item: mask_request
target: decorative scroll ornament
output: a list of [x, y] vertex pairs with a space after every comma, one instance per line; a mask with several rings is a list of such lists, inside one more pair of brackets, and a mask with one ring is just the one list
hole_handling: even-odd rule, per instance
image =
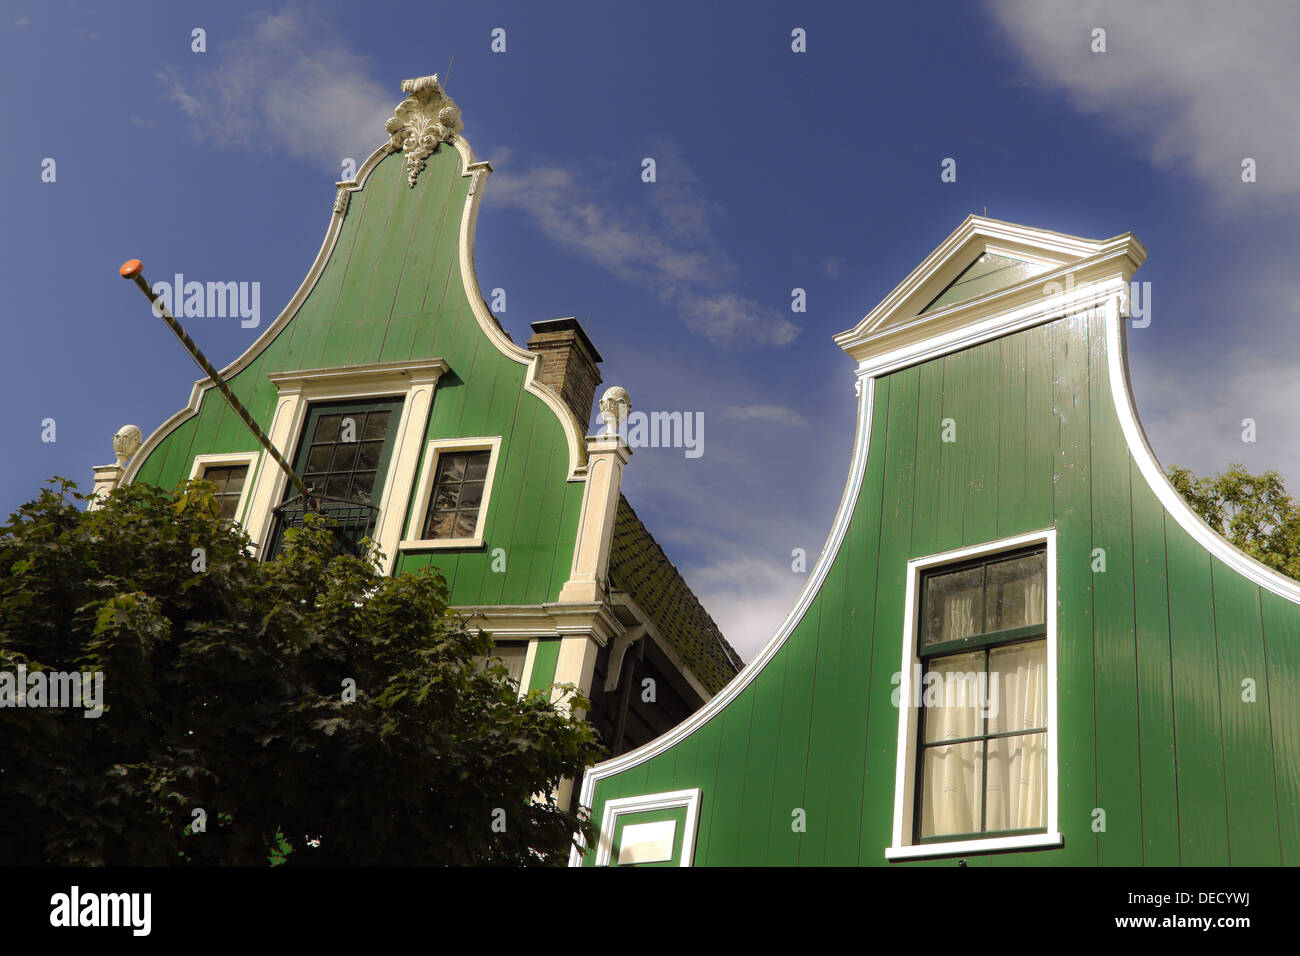
[[434, 75], [404, 80], [400, 88], [409, 95], [395, 110], [394, 115], [385, 123], [385, 130], [391, 134], [390, 151], [402, 150], [405, 154], [409, 186], [413, 187], [419, 173], [424, 169], [426, 159], [444, 142], [450, 142], [463, 127], [460, 110], [439, 85], [438, 76]]

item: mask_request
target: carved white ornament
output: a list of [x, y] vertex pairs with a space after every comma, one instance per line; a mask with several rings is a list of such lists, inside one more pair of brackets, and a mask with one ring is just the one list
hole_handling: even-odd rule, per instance
[[630, 396], [625, 388], [618, 386], [612, 386], [603, 393], [598, 406], [599, 411], [605, 426], [603, 434], [609, 435], [616, 434], [621, 423], [625, 422], [631, 409]]
[[123, 466], [139, 449], [143, 442], [143, 436], [140, 428], [134, 425], [123, 425], [113, 437], [113, 449], [119, 466]]
[[405, 153], [409, 187], [413, 187], [419, 172], [424, 169], [426, 160], [442, 142], [450, 142], [463, 127], [460, 110], [443, 90], [435, 75], [404, 80], [400, 88], [409, 95], [395, 110], [394, 115], [384, 125], [391, 137], [389, 151], [400, 150]]

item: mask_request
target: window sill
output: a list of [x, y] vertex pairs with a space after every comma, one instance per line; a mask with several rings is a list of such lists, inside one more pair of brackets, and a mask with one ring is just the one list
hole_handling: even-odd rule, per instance
[[891, 861], [939, 857], [1011, 850], [1032, 849], [1060, 847], [1065, 842], [1061, 833], [1037, 833], [1023, 835], [969, 840], [890, 847], [885, 850], [885, 858]]
[[408, 551], [429, 550], [468, 549], [483, 547], [484, 539], [480, 537], [473, 538], [441, 539], [421, 539], [401, 541], [398, 546], [399, 550]]

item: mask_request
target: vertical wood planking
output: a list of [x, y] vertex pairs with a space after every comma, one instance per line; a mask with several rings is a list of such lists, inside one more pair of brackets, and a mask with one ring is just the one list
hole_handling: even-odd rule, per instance
[[1113, 408], [1108, 375], [1104, 316], [1098, 315], [1089, 319], [1090, 370], [1088, 395], [1091, 444], [1090, 470], [1093, 529], [1094, 564], [1105, 571], [1090, 569], [1093, 588], [1095, 667], [1094, 672], [1098, 807], [1106, 811], [1106, 830], [1098, 835], [1101, 865], [1137, 866], [1142, 864], [1142, 823], [1132, 519], [1128, 449]]
[[1091, 564], [1092, 534], [1088, 400], [1089, 351], [1087, 318], [1075, 316], [1053, 322], [1053, 407], [1060, 444], [1054, 471], [1054, 508], [1057, 531], [1058, 593], [1058, 689], [1059, 803], [1061, 828], [1069, 834], [1064, 854], [1072, 865], [1096, 865], [1100, 839], [1091, 830], [1093, 811], [1097, 806], [1093, 623], [1093, 593]]

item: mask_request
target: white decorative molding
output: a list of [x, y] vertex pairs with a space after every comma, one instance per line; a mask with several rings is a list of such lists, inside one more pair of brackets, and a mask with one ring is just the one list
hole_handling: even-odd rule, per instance
[[605, 433], [587, 438], [588, 468], [569, 577], [560, 592], [559, 601], [583, 603], [603, 600], [607, 592], [609, 559], [624, 469], [633, 451], [618, 433]]
[[[461, 549], [482, 547], [484, 541], [484, 532], [502, 440], [500, 436], [438, 439], [427, 443], [415, 498], [416, 506], [412, 511], [403, 540], [397, 546], [402, 550]], [[431, 497], [439, 458], [443, 453], [461, 451], [485, 451], [490, 451], [488, 467], [474, 533], [470, 538], [425, 539], [421, 536]]]
[[[1058, 303], [1076, 288], [1121, 273], [1127, 280], [1146, 258], [1146, 249], [1130, 232], [1104, 240], [1091, 240], [971, 215], [855, 327], [833, 337], [856, 361], [879, 368], [884, 356], [962, 333], [987, 320], [996, 324], [999, 317]], [[1047, 270], [1010, 286], [966, 299], [922, 315], [920, 311], [984, 251], [1037, 263]], [[1044, 289], [1054, 282], [1062, 294], [1045, 296]], [[1008, 326], [994, 332], [992, 337], [1016, 329]]]
[[[1057, 562], [1056, 531], [1054, 527], [909, 560], [907, 566], [899, 689], [899, 712], [891, 846], [885, 849], [885, 858], [890, 860], [961, 853], [986, 852], [1008, 848], [1007, 840], [1043, 840], [1054, 837], [1055, 842], [1016, 844], [1020, 846], [1060, 845], [1058, 783], [1058, 719]], [[911, 678], [914, 665], [918, 665], [917, 636], [920, 613], [920, 580], [923, 572], [929, 568], [1016, 550], [1036, 543], [1045, 545], [1046, 582], [1047, 708], [1047, 833], [913, 845], [911, 841], [917, 777], [917, 739], [920, 703], [912, 699], [914, 687]]]
[[350, 203], [350, 197], [352, 192], [352, 188], [355, 184], [351, 182], [338, 182], [336, 185], [336, 193], [332, 211], [341, 218], [346, 216]]
[[450, 142], [463, 127], [460, 110], [442, 88], [435, 75], [403, 80], [401, 90], [409, 96], [395, 108], [394, 115], [385, 122], [385, 129], [391, 137], [388, 149], [392, 151], [400, 150], [405, 154], [409, 186], [414, 187], [418, 174], [424, 169], [427, 158], [444, 142]]
[[[619, 818], [629, 815], [681, 807], [685, 808], [679, 867], [691, 867], [693, 860], [693, 854], [702, 790], [695, 788], [668, 792], [621, 798], [608, 801], [605, 806], [598, 838], [595, 862], [595, 866], [607, 866], [611, 863], [613, 843]], [[571, 855], [570, 866], [581, 865], [581, 855], [576, 848]]]
[[1263, 588], [1291, 602], [1300, 604], [1300, 583], [1283, 575], [1239, 550], [1206, 523], [1187, 503], [1173, 486], [1151, 448], [1139, 418], [1131, 390], [1129, 366], [1125, 339], [1126, 327], [1120, 306], [1123, 290], [1117, 290], [1111, 298], [1106, 310], [1107, 361], [1112, 398], [1129, 451], [1147, 483], [1169, 515], [1203, 547], [1239, 574]]

